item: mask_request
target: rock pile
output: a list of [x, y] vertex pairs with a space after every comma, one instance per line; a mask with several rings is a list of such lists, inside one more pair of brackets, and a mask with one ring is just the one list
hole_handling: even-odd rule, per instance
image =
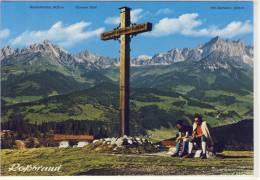
[[134, 154], [149, 153], [158, 152], [159, 150], [159, 145], [156, 145], [152, 143], [149, 139], [142, 137], [136, 137], [124, 136], [122, 137], [116, 138], [116, 137], [100, 139], [95, 140], [91, 143], [85, 146], [84, 148], [88, 149], [95, 152], [118, 153], [125, 153]]

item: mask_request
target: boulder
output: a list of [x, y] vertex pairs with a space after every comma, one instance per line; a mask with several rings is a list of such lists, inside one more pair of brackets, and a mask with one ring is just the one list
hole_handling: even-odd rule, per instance
[[142, 142], [141, 138], [137, 137], [136, 139], [137, 143], [141, 145], [142, 144], [144, 143]]
[[105, 138], [104, 140], [108, 142], [110, 142], [112, 138]]
[[115, 143], [118, 147], [121, 147], [123, 145], [124, 139], [121, 137], [117, 139]]
[[25, 143], [21, 140], [15, 140], [15, 147], [20, 150], [22, 150], [26, 149]]
[[175, 153], [176, 149], [176, 147], [173, 147], [169, 148], [169, 149], [167, 153], [169, 155], [173, 155]]
[[132, 145], [133, 144], [133, 140], [132, 139], [128, 139], [127, 141], [129, 145]]
[[111, 145], [115, 145], [116, 143], [116, 141], [117, 139], [113, 137], [112, 139], [111, 137]]
[[95, 140], [91, 143], [95, 143], [94, 144], [100, 141], [96, 139], [97, 140]]
[[125, 136], [116, 138], [115, 137], [96, 140], [95, 140], [91, 143], [85, 146], [85, 148], [96, 152], [115, 153], [123, 153], [134, 154], [149, 153], [158, 152], [159, 148], [154, 144], [147, 139], [143, 137], [138, 137]]

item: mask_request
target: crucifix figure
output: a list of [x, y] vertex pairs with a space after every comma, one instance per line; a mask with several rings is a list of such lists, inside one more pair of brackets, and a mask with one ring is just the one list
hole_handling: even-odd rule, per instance
[[102, 40], [119, 39], [120, 37], [120, 104], [119, 102], [120, 108], [119, 106], [120, 114], [120, 134], [121, 136], [125, 135], [129, 135], [129, 85], [130, 51], [130, 40], [131, 36], [133, 36], [143, 32], [147, 32], [152, 30], [152, 24], [148, 22], [147, 22], [143, 24], [131, 24], [130, 17], [130, 11], [131, 9], [127, 7], [121, 7], [120, 10], [120, 23], [119, 27], [114, 29], [113, 31], [105, 32], [101, 34], [101, 38]]

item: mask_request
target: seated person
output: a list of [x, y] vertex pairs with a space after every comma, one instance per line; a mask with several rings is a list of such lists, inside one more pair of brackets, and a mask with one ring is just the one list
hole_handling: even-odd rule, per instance
[[202, 120], [202, 116], [199, 114], [195, 114], [194, 120], [192, 137], [189, 143], [189, 153], [187, 157], [191, 158], [193, 157], [192, 152], [194, 143], [202, 145], [201, 146], [202, 152], [201, 157], [202, 159], [206, 159], [206, 151], [207, 143], [213, 144], [213, 141], [208, 128], [206, 121], [204, 121]]
[[[192, 134], [192, 127], [187, 125], [184, 125], [183, 122], [184, 121], [178, 120], [176, 126], [176, 127], [178, 130], [179, 131], [178, 136], [176, 139], [176, 150], [174, 154], [172, 155], [173, 157], [180, 156], [182, 157], [183, 156], [187, 154], [188, 148], [188, 139]], [[180, 147], [182, 144], [182, 148], [180, 154], [179, 152], [181, 147]]]

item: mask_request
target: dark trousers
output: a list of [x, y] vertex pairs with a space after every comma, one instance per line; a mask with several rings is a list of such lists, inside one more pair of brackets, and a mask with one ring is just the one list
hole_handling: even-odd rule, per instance
[[206, 142], [207, 138], [203, 135], [204, 136], [194, 138], [192, 141], [194, 144], [195, 142], [197, 146], [201, 146], [202, 141], [203, 142]]
[[200, 137], [197, 137], [193, 139], [189, 142], [189, 153], [190, 153], [192, 152], [194, 143], [196, 144], [196, 147], [201, 147], [201, 148], [204, 154], [205, 152], [206, 154], [206, 143], [207, 139], [204, 135]]

